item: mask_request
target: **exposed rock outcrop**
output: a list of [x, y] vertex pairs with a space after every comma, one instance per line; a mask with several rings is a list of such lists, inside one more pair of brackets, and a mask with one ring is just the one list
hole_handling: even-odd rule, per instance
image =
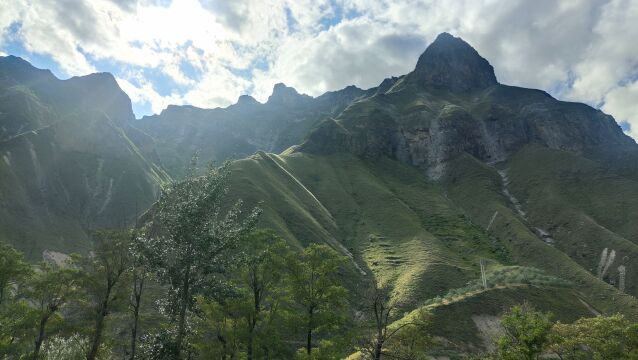
[[352, 104], [334, 120], [339, 126], [331, 125], [317, 129], [297, 151], [322, 152], [350, 151], [362, 156], [388, 156], [424, 168], [432, 178], [439, 178], [444, 172], [446, 162], [462, 153], [468, 153], [488, 163], [501, 161], [526, 144], [535, 143], [552, 148], [580, 152], [599, 146], [635, 146], [635, 142], [624, 134], [612, 117], [586, 105], [559, 101], [542, 91], [502, 85], [497, 82], [492, 66], [464, 41], [445, 33], [438, 36], [420, 57], [414, 71], [404, 77], [387, 79], [377, 88], [375, 94]]

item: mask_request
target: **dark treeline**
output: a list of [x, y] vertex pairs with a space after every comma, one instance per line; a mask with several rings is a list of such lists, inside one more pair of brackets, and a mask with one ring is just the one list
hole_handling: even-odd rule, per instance
[[[344, 359], [426, 359], [435, 342], [429, 335], [429, 314], [424, 308], [405, 315], [393, 307], [388, 290], [369, 283], [356, 294], [349, 293], [343, 282], [350, 268], [345, 258], [328, 246], [315, 244], [302, 249], [292, 248], [272, 231], [255, 229], [260, 210], [247, 208], [240, 201], [230, 205], [224, 202], [228, 187], [229, 167], [212, 168], [203, 176], [196, 176], [194, 163], [185, 180], [171, 184], [145, 217], [145, 226], [134, 229], [97, 231], [93, 237], [93, 250], [87, 255], [57, 256], [36, 265], [27, 264], [19, 253], [9, 246], [0, 244], [0, 359]], [[637, 359], [638, 327], [618, 315], [579, 320], [573, 324], [554, 323], [550, 316], [525, 305], [513, 308], [503, 319], [504, 334], [495, 344], [495, 352], [481, 357], [505, 359], [536, 359], [549, 353], [564, 359]]]

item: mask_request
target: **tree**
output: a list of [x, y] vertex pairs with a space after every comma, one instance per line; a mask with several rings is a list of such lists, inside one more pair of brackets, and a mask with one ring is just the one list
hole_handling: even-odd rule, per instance
[[267, 353], [262, 356], [267, 356], [269, 346], [273, 341], [273, 330], [266, 326], [272, 322], [281, 300], [281, 294], [277, 294], [282, 281], [283, 260], [290, 252], [284, 241], [269, 230], [257, 230], [249, 234], [242, 239], [242, 248], [245, 255], [245, 265], [240, 273], [239, 285], [243, 300], [241, 315], [246, 323], [247, 335], [246, 345], [247, 359], [253, 360], [255, 351], [255, 343], [257, 332], [263, 333], [268, 331], [269, 340], [262, 342], [260, 347]]
[[[363, 340], [363, 345], [360, 350], [368, 359], [375, 360], [379, 360], [383, 357], [398, 358], [410, 358], [411, 354], [421, 350], [416, 348], [423, 347], [429, 343], [430, 338], [427, 332], [427, 328], [429, 324], [429, 313], [424, 309], [417, 310], [415, 313], [404, 319], [393, 323], [392, 315], [395, 309], [390, 302], [389, 289], [379, 288], [375, 281], [367, 298], [369, 299], [368, 312], [372, 321], [373, 335], [366, 334]], [[409, 338], [413, 336], [419, 339], [418, 345]]]
[[37, 319], [36, 332], [32, 359], [36, 360], [39, 358], [42, 345], [47, 335], [47, 326], [53, 318], [58, 317], [62, 307], [78, 293], [78, 272], [70, 262], [63, 266], [47, 262], [42, 262], [29, 284], [26, 296], [28, 298]]
[[83, 284], [88, 296], [88, 300], [92, 307], [93, 321], [93, 329], [87, 355], [88, 360], [95, 359], [102, 344], [106, 318], [110, 313], [116, 300], [120, 298], [124, 282], [123, 277], [130, 267], [130, 260], [129, 244], [132, 233], [128, 230], [102, 230], [95, 233], [93, 252], [85, 258], [81, 266], [84, 274], [83, 279]]
[[31, 328], [35, 315], [23, 295], [25, 284], [33, 274], [32, 268], [23, 259], [23, 255], [10, 246], [0, 242], [0, 357], [26, 353], [30, 351]]
[[240, 353], [242, 353], [242, 343], [244, 331], [241, 317], [237, 316], [238, 312], [238, 304], [233, 301], [228, 301], [224, 303], [220, 303], [214, 300], [204, 298], [200, 296], [197, 300], [198, 309], [201, 311], [202, 315], [196, 326], [197, 331], [192, 343], [200, 357], [206, 359], [215, 358], [224, 360], [238, 358]]
[[229, 280], [232, 286], [231, 294], [218, 301], [198, 297], [198, 310], [202, 314], [195, 327], [195, 346], [200, 356], [208, 358], [232, 357], [242, 353], [247, 359], [289, 357], [281, 352], [281, 323], [282, 305], [286, 302], [282, 287], [283, 279], [284, 260], [290, 251], [284, 241], [270, 230], [256, 230], [242, 237], [239, 249], [242, 258], [239, 269], [233, 270]]
[[16, 288], [26, 279], [32, 274], [32, 270], [29, 264], [24, 262], [22, 253], [18, 252], [14, 248], [7, 244], [0, 243], [0, 306], [7, 301], [10, 296], [10, 292]]
[[333, 327], [341, 321], [347, 292], [345, 288], [340, 285], [339, 272], [345, 260], [332, 249], [326, 245], [312, 244], [304, 250], [300, 257], [294, 256], [289, 256], [286, 263], [292, 300], [301, 310], [300, 319], [306, 335], [306, 353], [311, 356], [313, 345], [313, 333]]
[[143, 236], [138, 236], [138, 234], [132, 234], [131, 255], [131, 290], [129, 307], [132, 313], [131, 330], [130, 360], [134, 360], [136, 356], [137, 344], [139, 328], [140, 312], [142, 305], [142, 298], [145, 288], [145, 282], [149, 276], [148, 265], [148, 261], [144, 256], [144, 252], [142, 248], [143, 244]]
[[539, 355], [544, 351], [549, 344], [550, 333], [553, 323], [551, 319], [553, 315], [534, 310], [529, 304], [526, 303], [520, 306], [515, 306], [500, 320], [506, 334], [498, 339], [498, 347], [500, 356], [504, 359], [509, 360], [529, 360], [538, 359]]
[[242, 219], [241, 200], [229, 207], [223, 201], [228, 189], [229, 164], [219, 168], [210, 167], [204, 176], [196, 176], [197, 157], [194, 157], [185, 179], [179, 182], [174, 182], [162, 192], [160, 198], [152, 210], [155, 229], [145, 241], [144, 247], [145, 255], [149, 260], [149, 266], [156, 271], [161, 281], [169, 285], [168, 310], [176, 319], [177, 324], [176, 345], [176, 358], [181, 356], [189, 313], [193, 310], [195, 296], [215, 293], [220, 283], [219, 275], [225, 272], [235, 260], [232, 250], [237, 247], [239, 238], [253, 229], [259, 211], [254, 209]]
[[635, 359], [638, 351], [638, 332], [636, 326], [631, 324], [621, 314], [611, 316], [599, 316], [591, 318], [580, 318], [572, 324], [557, 323], [553, 328], [553, 340], [550, 348], [562, 359]]
[[416, 360], [427, 359], [431, 358], [425, 354], [432, 343], [432, 339], [428, 332], [431, 315], [425, 308], [420, 308], [410, 314], [404, 318], [394, 323], [390, 327], [390, 331], [396, 331], [385, 343], [385, 348], [382, 354], [389, 358], [395, 359]]

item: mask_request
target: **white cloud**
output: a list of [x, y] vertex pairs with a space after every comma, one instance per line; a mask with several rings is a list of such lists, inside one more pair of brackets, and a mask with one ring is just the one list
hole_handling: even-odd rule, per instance
[[[499, 81], [509, 84], [548, 90], [560, 98], [600, 105], [618, 119], [638, 123], [638, 113], [626, 102], [636, 85], [625, 83], [638, 74], [638, 48], [632, 45], [638, 35], [638, 0], [628, 0], [513, 1], [467, 0], [453, 2], [428, 0], [238, 0], [234, 1], [212, 0], [27, 0], [7, 2], [0, 13], [0, 49], [9, 41], [18, 41], [29, 51], [51, 57], [70, 76], [100, 70], [102, 60], [124, 70], [116, 74], [134, 102], [150, 104], [154, 112], [170, 102], [187, 103], [203, 107], [225, 106], [244, 93], [250, 93], [263, 102], [276, 82], [284, 82], [301, 92], [315, 95], [352, 84], [365, 88], [375, 86], [388, 76], [404, 74], [412, 69], [419, 55], [438, 33], [447, 31], [464, 38], [494, 65]], [[174, 89], [156, 76], [140, 79], [142, 69], [144, 74], [160, 73], [174, 82]], [[135, 77], [127, 72], [134, 69]]]
[[132, 102], [140, 104], [146, 104], [150, 105], [151, 109], [154, 113], [159, 113], [169, 105], [179, 105], [183, 104], [183, 99], [177, 94], [172, 94], [169, 96], [161, 96], [148, 81], [140, 80], [140, 85], [134, 85], [131, 81], [120, 78], [116, 78], [118, 84], [122, 89], [130, 97]]
[[602, 109], [603, 111], [614, 115], [617, 121], [622, 122], [626, 122], [630, 127], [628, 134], [635, 139], [638, 139], [638, 100], [638, 80], [628, 85], [616, 88], [605, 95], [605, 103]]

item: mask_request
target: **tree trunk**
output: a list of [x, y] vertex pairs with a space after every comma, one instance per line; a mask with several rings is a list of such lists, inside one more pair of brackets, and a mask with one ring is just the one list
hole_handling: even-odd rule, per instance
[[312, 350], [312, 334], [313, 320], [314, 310], [311, 306], [311, 308], [309, 308], [309, 316], [307, 332], [307, 342], [306, 346], [307, 350], [307, 354], [310, 355]]
[[136, 353], [136, 344], [138, 328], [139, 318], [139, 314], [142, 292], [143, 290], [144, 280], [145, 279], [141, 278], [139, 284], [139, 288], [134, 284], [134, 295], [135, 299], [134, 308], [134, 317], [133, 326], [131, 330], [131, 353], [130, 360], [134, 360]]
[[110, 287], [107, 291], [107, 294], [101, 306], [101, 308], [97, 315], [95, 330], [94, 336], [91, 345], [91, 347], [87, 355], [87, 360], [95, 360], [101, 343], [104, 326], [104, 320], [108, 313], [108, 309], [110, 293]]
[[254, 314], [249, 320], [249, 329], [247, 351], [247, 360], [252, 360], [253, 358], [254, 331], [257, 323], [257, 319], [260, 313], [261, 309], [261, 296], [259, 286], [256, 280], [257, 276], [255, 270], [253, 270], [252, 280], [253, 296]]
[[185, 325], [187, 305], [188, 298], [189, 294], [190, 280], [190, 267], [185, 275], [181, 300], [179, 316], [178, 327], [178, 331], [176, 345], [177, 358], [181, 360], [182, 350], [182, 345], [185, 332]]
[[380, 338], [378, 337], [374, 347], [374, 351], [373, 358], [375, 360], [379, 360], [381, 359], [383, 346], [384, 341]]
[[33, 359], [36, 360], [39, 358], [39, 355], [42, 343], [43, 343], [45, 335], [45, 328], [49, 318], [51, 314], [47, 312], [40, 320], [38, 335], [35, 341], [34, 348]]
[[251, 325], [251, 327], [249, 330], [248, 336], [247, 353], [247, 360], [252, 360], [253, 358], [253, 329], [254, 329]]

